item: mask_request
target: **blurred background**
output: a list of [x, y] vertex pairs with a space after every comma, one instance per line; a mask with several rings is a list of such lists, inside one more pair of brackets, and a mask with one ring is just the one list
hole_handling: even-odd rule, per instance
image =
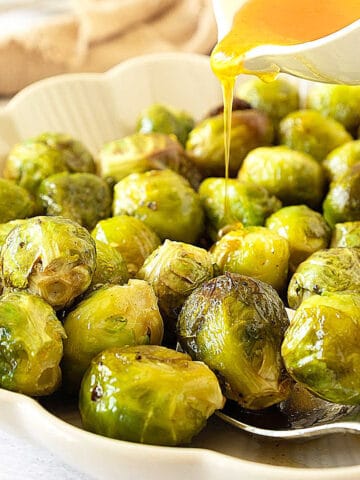
[[210, 0], [0, 0], [0, 97], [5, 98], [11, 96], [27, 85], [37, 80], [60, 73], [81, 72], [103, 72], [127, 58], [152, 52], [183, 51], [203, 53], [208, 54], [215, 45], [217, 33]]

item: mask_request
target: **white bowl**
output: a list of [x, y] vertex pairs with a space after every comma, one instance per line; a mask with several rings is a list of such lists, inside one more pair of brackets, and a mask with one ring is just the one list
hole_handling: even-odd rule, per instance
[[[237, 430], [214, 417], [190, 447], [179, 448], [150, 446], [109, 439], [82, 430], [76, 410], [53, 406], [54, 415], [30, 398], [0, 389], [0, 427], [29, 437], [41, 444], [78, 469], [100, 479], [145, 480], [221, 480], [229, 478], [256, 480], [339, 480], [360, 479], [360, 455], [359, 442], [355, 436], [336, 435], [302, 443], [286, 441], [273, 441], [257, 438]], [[95, 153], [104, 142], [133, 132], [136, 117], [142, 108], [154, 102], [165, 102], [192, 112], [197, 120], [222, 101], [219, 85], [210, 70], [208, 57], [177, 53], [154, 55], [130, 60], [102, 75], [94, 74], [67, 75], [44, 80], [29, 87], [17, 95], [0, 115], [0, 151], [3, 156], [16, 141], [48, 130], [67, 132], [80, 139]]]

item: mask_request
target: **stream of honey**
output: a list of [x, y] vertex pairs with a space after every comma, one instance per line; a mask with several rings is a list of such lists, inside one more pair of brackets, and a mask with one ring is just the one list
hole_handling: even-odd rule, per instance
[[[248, 71], [244, 66], [244, 55], [255, 47], [266, 45], [276, 45], [281, 46], [298, 44], [315, 40], [335, 32], [348, 25], [360, 18], [360, 0], [247, 0], [236, 13], [231, 30], [216, 46], [211, 55], [211, 65], [214, 72], [220, 80], [222, 86], [224, 106], [224, 136], [225, 158], [225, 175], [228, 179], [230, 155], [230, 136], [233, 92], [236, 78], [239, 74], [244, 73], [254, 74], [266, 81], [270, 81], [276, 78], [279, 68], [269, 72]], [[225, 203], [227, 197], [225, 190]]]

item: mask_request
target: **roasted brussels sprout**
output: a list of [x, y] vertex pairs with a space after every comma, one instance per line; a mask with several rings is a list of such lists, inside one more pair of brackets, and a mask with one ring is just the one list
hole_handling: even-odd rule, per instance
[[99, 220], [109, 217], [111, 213], [112, 198], [110, 189], [107, 183], [95, 174], [87, 173], [74, 173], [64, 172], [49, 176], [41, 182], [37, 193], [39, 200], [43, 207], [44, 211], [47, 215], [63, 216], [72, 220], [89, 229], [93, 229]]
[[314, 296], [307, 299], [300, 305], [286, 333], [282, 347], [282, 354], [286, 368], [292, 377], [317, 395], [326, 400], [342, 404], [360, 404], [360, 297], [358, 293], [352, 292], [344, 293], [327, 293], [320, 297]]
[[346, 129], [353, 133], [355, 132], [360, 123], [360, 86], [340, 85], [322, 84], [314, 87], [310, 90], [306, 100], [307, 108], [313, 109], [322, 113], [323, 115], [331, 117], [343, 124]]
[[60, 217], [45, 217], [41, 216], [28, 219], [10, 231], [1, 250], [0, 260], [2, 279], [5, 286], [11, 289], [27, 290], [29, 292], [40, 296], [56, 309], [60, 309], [71, 305], [74, 299], [89, 287], [96, 266], [96, 254], [95, 243], [87, 230], [71, 220]]
[[53, 309], [40, 297], [23, 292], [7, 293], [0, 297], [0, 387], [33, 396], [47, 395], [52, 393], [59, 387], [61, 379], [61, 372], [59, 365], [63, 352], [63, 345], [62, 340], [65, 336], [65, 332]]
[[340, 178], [351, 169], [352, 166], [360, 162], [360, 140], [353, 140], [355, 141], [348, 142], [344, 144], [330, 152], [324, 161], [323, 166], [328, 177], [330, 181], [336, 181]]
[[280, 349], [284, 333], [288, 325], [288, 317], [284, 306], [275, 290], [269, 285], [246, 276], [229, 273], [210, 280], [194, 291], [185, 302], [180, 314], [177, 327], [179, 340], [183, 349], [189, 353], [193, 359], [203, 361], [216, 373], [222, 386], [225, 396], [238, 402], [241, 406], [251, 409], [261, 409], [281, 401], [288, 395], [289, 380], [284, 375]]
[[188, 244], [166, 240], [163, 245], [157, 248], [145, 261], [142, 267], [138, 272], [137, 277], [146, 281], [152, 285], [159, 301], [159, 307], [165, 322], [165, 328], [167, 335], [170, 339], [175, 336], [177, 316], [185, 300], [193, 290], [206, 281], [212, 278], [214, 274], [214, 270], [210, 255], [205, 249]]
[[278, 291], [281, 292], [285, 285], [287, 279], [289, 256], [289, 248], [288, 241], [276, 233], [264, 227], [258, 227], [254, 226], [231, 231], [223, 236], [211, 249], [211, 255], [214, 262], [220, 269], [220, 273], [229, 272], [237, 273], [255, 278], [269, 284]]
[[331, 234], [330, 228], [321, 214], [311, 209], [305, 205], [295, 205], [282, 208], [266, 219], [266, 227], [280, 235], [288, 240], [290, 252], [289, 267], [291, 271], [295, 271], [299, 264], [316, 251], [327, 248]]
[[150, 170], [159, 170], [170, 169], [178, 173], [187, 179], [194, 188], [197, 189], [202, 179], [202, 175], [197, 167], [187, 154], [184, 149], [175, 137], [159, 133], [145, 134], [141, 133], [137, 133], [105, 144], [99, 153], [99, 162], [101, 175], [111, 184], [119, 181], [133, 173], [143, 173]]
[[75, 307], [65, 318], [64, 325], [67, 337], [64, 343], [64, 357], [62, 365], [64, 374], [64, 381], [68, 390], [77, 389], [80, 385], [81, 380], [93, 357], [107, 348], [115, 346], [123, 346], [147, 344], [161, 344], [163, 333], [163, 322], [158, 309], [157, 299], [151, 286], [140, 280], [130, 280], [129, 285], [108, 285], [94, 292]]
[[332, 183], [323, 203], [323, 211], [324, 217], [332, 228], [337, 223], [360, 220], [360, 163], [355, 165], [346, 173], [336, 181]]
[[162, 240], [167, 239], [189, 243], [196, 243], [203, 231], [204, 225], [204, 215], [199, 196], [191, 187], [187, 180], [178, 174], [170, 170], [154, 171], [130, 175], [115, 185], [114, 189], [113, 216], [125, 214], [139, 218], [157, 234]]
[[341, 145], [352, 140], [351, 136], [340, 123], [330, 117], [326, 117], [319, 112], [314, 110], [299, 110], [289, 114], [280, 122], [279, 129], [279, 133], [280, 143], [284, 144], [293, 149], [309, 154], [318, 161], [323, 161], [329, 152]]
[[93, 238], [110, 245], [120, 253], [126, 262], [129, 274], [132, 278], [142, 265], [144, 261], [161, 243], [159, 237], [139, 219], [126, 215], [121, 215], [103, 220], [97, 224], [92, 233]]
[[90, 152], [86, 149], [82, 143], [77, 140], [73, 139], [70, 135], [66, 134], [51, 132], [45, 132], [32, 139], [36, 142], [42, 143], [60, 152], [65, 162], [68, 171], [71, 172], [96, 173], [96, 167], [94, 159]]
[[339, 292], [351, 290], [360, 294], [360, 250], [356, 248], [332, 248], [325, 250], [321, 250], [314, 253], [303, 262], [299, 266], [291, 279], [288, 290], [288, 302], [290, 307], [296, 309], [300, 305], [302, 301], [312, 295], [321, 295], [326, 292]]
[[332, 234], [331, 242], [330, 246], [333, 248], [338, 247], [360, 247], [360, 221], [355, 221], [353, 222], [349, 222], [339, 223], [335, 225]]
[[34, 202], [31, 196], [27, 190], [12, 182], [12, 181], [0, 178], [0, 223], [5, 223], [9, 221], [29, 217], [33, 215], [35, 208]]
[[207, 229], [210, 236], [214, 242], [218, 237], [218, 231], [227, 225], [240, 222], [245, 226], [259, 225], [263, 225], [267, 216], [281, 208], [281, 202], [275, 197], [269, 194], [266, 189], [257, 185], [250, 183], [246, 183], [235, 179], [215, 178], [208, 178], [203, 181], [199, 189], [199, 193], [207, 219]]
[[92, 290], [96, 289], [106, 284], [116, 284], [121, 285], [125, 283], [129, 280], [129, 275], [126, 263], [122, 255], [118, 250], [109, 244], [95, 239], [96, 251], [96, 266], [89, 289]]
[[[272, 123], [270, 119], [265, 113], [255, 110], [240, 110], [232, 112], [232, 120], [230, 137], [231, 141], [230, 163], [229, 168], [230, 176], [235, 176], [243, 160], [249, 151], [257, 147], [264, 145], [271, 145], [274, 135], [274, 131]], [[225, 172], [224, 161], [224, 124], [223, 115], [221, 114], [204, 120], [200, 123], [190, 132], [186, 147], [187, 152], [191, 155], [196, 164], [206, 176], [224, 176]]]
[[[50, 147], [43, 143], [29, 140], [18, 144], [13, 147], [5, 161], [3, 174], [6, 179], [12, 180], [17, 184], [29, 191], [32, 195], [36, 195], [39, 186], [42, 180], [53, 174], [67, 171], [66, 163], [60, 151]], [[41, 205], [36, 205], [36, 213], [41, 213]]]
[[265, 112], [270, 116], [274, 123], [274, 125], [278, 125], [279, 121], [289, 113], [299, 108], [299, 96], [297, 87], [293, 84], [283, 78], [279, 78], [271, 82], [267, 83], [257, 78], [240, 84], [237, 90], [237, 95], [241, 98], [247, 101], [255, 108]]
[[291, 204], [299, 204], [304, 203], [312, 207], [318, 207], [323, 197], [324, 185], [324, 173], [321, 166], [309, 155], [291, 149], [285, 146], [277, 146], [275, 147], [263, 147], [255, 149], [247, 155], [238, 174], [239, 179], [246, 182], [252, 182], [267, 189], [270, 194], [275, 195], [286, 205]]
[[200, 362], [192, 362], [188, 355], [158, 346], [134, 346], [125, 348], [114, 348], [106, 350], [94, 359], [83, 380], [80, 395], [80, 411], [84, 427], [89, 430], [106, 436], [129, 441], [162, 445], [174, 445], [188, 443], [205, 426], [207, 418], [211, 416], [215, 410], [223, 407], [224, 400], [216, 377], [207, 366]]
[[141, 133], [150, 133], [157, 132], [165, 134], [171, 134], [175, 135], [181, 144], [185, 146], [189, 133], [194, 127], [194, 120], [188, 112], [177, 110], [167, 105], [159, 104], [153, 104], [142, 111], [138, 119], [136, 130]]
[[7, 236], [15, 226], [20, 225], [26, 222], [26, 220], [24, 219], [17, 219], [19, 220], [14, 220], [4, 223], [0, 224], [0, 251], [5, 241]]

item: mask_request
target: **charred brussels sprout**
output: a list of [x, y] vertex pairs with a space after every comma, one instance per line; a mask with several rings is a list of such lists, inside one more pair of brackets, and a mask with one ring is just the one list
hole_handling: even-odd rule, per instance
[[290, 307], [295, 309], [300, 305], [302, 301], [312, 295], [321, 295], [326, 292], [340, 292], [350, 290], [360, 293], [360, 250], [356, 248], [331, 248], [327, 250], [321, 250], [314, 253], [303, 262], [299, 266], [291, 279], [288, 290], [288, 302]]
[[333, 119], [325, 116], [319, 112], [314, 110], [299, 110], [289, 114], [280, 122], [279, 131], [280, 143], [285, 144], [289, 147], [309, 154], [320, 162], [324, 160], [328, 153], [337, 147], [347, 142], [353, 140], [351, 136], [340, 123]]
[[226, 234], [215, 244], [211, 250], [211, 255], [214, 262], [220, 269], [221, 273], [227, 272], [231, 272], [249, 276], [269, 284], [278, 291], [282, 291], [285, 285], [287, 279], [289, 256], [289, 248], [287, 240], [276, 233], [264, 227], [249, 227], [241, 229], [233, 230]]
[[[208, 221], [207, 226], [208, 232], [213, 241], [217, 240], [219, 230], [227, 225], [240, 222], [245, 226], [259, 225], [263, 225], [267, 216], [281, 208], [281, 202], [275, 197], [269, 194], [266, 189], [257, 185], [243, 182], [234, 179], [216, 178], [208, 178], [203, 181], [199, 189], [199, 193], [206, 216]], [[227, 200], [227, 209], [225, 212], [225, 191]]]
[[205, 283], [191, 294], [185, 302], [179, 317], [177, 329], [181, 346], [196, 360], [204, 361], [217, 375], [227, 398], [237, 401], [241, 406], [251, 409], [261, 409], [281, 401], [288, 395], [289, 380], [283, 376], [284, 372], [280, 351], [284, 333], [288, 325], [288, 319], [285, 308], [278, 295], [272, 287], [260, 281], [236, 274], [227, 274], [215, 278]]
[[210, 255], [207, 251], [201, 248], [188, 244], [166, 240], [163, 245], [159, 247], [145, 260], [144, 264], [137, 274], [137, 277], [147, 281], [153, 288], [159, 300], [159, 306], [165, 321], [165, 327], [169, 337], [174, 336], [175, 332], [175, 326], [178, 314], [185, 300], [193, 290], [206, 281], [213, 277], [214, 271]]
[[90, 173], [75, 173], [63, 172], [51, 176], [43, 180], [40, 185], [38, 191], [38, 197], [47, 215], [63, 216], [72, 220], [89, 229], [93, 229], [99, 220], [109, 217], [111, 213], [112, 198], [110, 189], [107, 183], [99, 177]]
[[68, 171], [72, 172], [95, 173], [96, 167], [94, 159], [90, 152], [86, 149], [82, 143], [74, 139], [69, 135], [60, 133], [50, 132], [45, 132], [34, 138], [34, 141], [42, 143], [60, 152], [65, 162]]
[[101, 175], [110, 183], [118, 182], [127, 176], [133, 173], [143, 173], [150, 170], [158, 170], [171, 169], [186, 178], [196, 190], [199, 186], [202, 176], [195, 164], [186, 153], [184, 149], [175, 137], [159, 133], [145, 134], [141, 133], [137, 133], [105, 144], [99, 153], [99, 160]]
[[334, 248], [337, 247], [360, 247], [360, 221], [355, 221], [353, 222], [349, 222], [339, 223], [335, 225], [332, 234], [331, 242], [330, 246]]
[[123, 257], [127, 265], [128, 271], [130, 276], [134, 276], [146, 259], [161, 243], [159, 237], [139, 219], [125, 215], [118, 216], [102, 220], [97, 224], [92, 233], [93, 238], [108, 244], [117, 250]]
[[266, 221], [266, 227], [280, 235], [288, 240], [290, 252], [289, 266], [291, 271], [295, 271], [299, 264], [316, 251], [327, 248], [330, 238], [331, 232], [330, 228], [321, 214], [311, 209], [305, 205], [295, 205], [282, 208], [270, 216]]
[[93, 293], [81, 302], [66, 316], [64, 324], [67, 338], [64, 344], [64, 357], [63, 364], [64, 380], [68, 389], [77, 389], [80, 385], [81, 380], [93, 357], [107, 348], [133, 345], [150, 344], [161, 344], [163, 333], [163, 322], [157, 304], [157, 299], [151, 286], [140, 280], [130, 280], [128, 285], [110, 285], [102, 288]]
[[21, 219], [32, 216], [35, 209], [34, 201], [28, 191], [12, 182], [12, 181], [0, 178], [0, 223], [5, 223], [12, 220]]
[[312, 207], [318, 207], [323, 197], [324, 183], [324, 173], [321, 166], [309, 155], [291, 149], [285, 146], [277, 146], [275, 147], [263, 147], [255, 149], [247, 155], [238, 174], [239, 179], [246, 182], [252, 182], [267, 189], [270, 194], [275, 195], [285, 204], [299, 204], [304, 203]]
[[[13, 147], [5, 161], [4, 170], [3, 174], [5, 178], [12, 180], [17, 184], [29, 191], [32, 195], [36, 195], [40, 183], [46, 178], [56, 173], [67, 171], [66, 163], [61, 153], [56, 149], [50, 147], [43, 143], [29, 140], [18, 144]], [[40, 205], [37, 205], [37, 212], [41, 211]]]
[[204, 225], [204, 215], [199, 196], [191, 187], [187, 180], [171, 170], [162, 170], [130, 175], [115, 185], [114, 190], [113, 215], [127, 214], [139, 218], [157, 234], [162, 240], [167, 239], [189, 243], [196, 243], [203, 231]]
[[0, 387], [33, 396], [47, 395], [53, 393], [59, 385], [61, 380], [61, 372], [59, 365], [63, 351], [62, 339], [65, 338], [65, 332], [53, 309], [39, 297], [22, 292], [8, 293], [0, 297]]
[[326, 400], [342, 404], [360, 404], [360, 298], [358, 293], [352, 292], [344, 293], [328, 293], [321, 297], [316, 296], [306, 299], [297, 310], [289, 328], [286, 333], [282, 348], [282, 354], [286, 368], [292, 377], [314, 393]]
[[332, 183], [323, 203], [323, 213], [326, 220], [332, 228], [336, 223], [360, 220], [360, 164], [354, 166], [338, 180]]
[[60, 309], [70, 305], [76, 297], [82, 293], [89, 287], [95, 269], [96, 259], [95, 243], [88, 231], [73, 221], [59, 217], [40, 217], [30, 218], [12, 229], [7, 237], [2, 249], [0, 258], [2, 278], [5, 286], [12, 289], [21, 289], [40, 296], [56, 309]]
[[313, 109], [319, 111], [324, 115], [333, 118], [345, 126], [345, 128], [351, 132], [355, 132], [360, 123], [360, 87], [358, 86], [322, 84], [312, 88], [310, 91], [306, 100], [307, 108]]
[[[231, 140], [230, 165], [230, 175], [235, 176], [243, 160], [249, 151], [257, 147], [264, 145], [269, 145], [273, 142], [274, 131], [272, 123], [268, 116], [262, 112], [254, 110], [240, 110], [232, 113], [232, 119], [230, 136]], [[224, 122], [222, 114], [204, 120], [191, 131], [187, 142], [186, 149], [193, 159], [196, 164], [206, 176], [224, 176]]]
[[175, 109], [169, 106], [161, 104], [153, 104], [141, 112], [140, 116], [138, 120], [136, 130], [141, 133], [148, 133], [157, 132], [165, 134], [171, 134], [175, 135], [181, 144], [185, 146], [189, 133], [194, 127], [194, 120], [187, 112]]
[[360, 163], [360, 140], [353, 140], [355, 141], [348, 142], [341, 146], [331, 151], [324, 161], [323, 166], [328, 177], [332, 181], [336, 181], [349, 171], [354, 164]]
[[205, 426], [207, 419], [218, 409], [223, 408], [224, 400], [217, 379], [207, 366], [199, 362], [192, 362], [188, 355], [158, 346], [135, 346], [133, 347], [108, 349], [94, 359], [83, 380], [80, 395], [80, 414], [85, 428], [96, 433], [123, 440], [160, 445], [174, 445], [188, 443]]
[[106, 284], [123, 284], [127, 282], [129, 278], [126, 262], [120, 252], [112, 246], [99, 240], [95, 240], [96, 248], [96, 268], [89, 288], [92, 290]]
[[279, 121], [289, 113], [299, 108], [299, 96], [297, 87], [288, 81], [280, 78], [268, 83], [267, 83], [257, 78], [240, 84], [237, 90], [237, 95], [241, 98], [249, 102], [251, 106], [265, 112], [271, 117], [274, 122], [274, 125], [278, 125]]

